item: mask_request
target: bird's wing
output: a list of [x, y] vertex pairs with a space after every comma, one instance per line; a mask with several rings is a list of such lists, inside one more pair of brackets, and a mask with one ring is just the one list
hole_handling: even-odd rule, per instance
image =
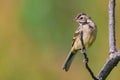
[[80, 35], [80, 27], [77, 27], [79, 28], [75, 31], [72, 41], [72, 46], [73, 46], [76, 40]]

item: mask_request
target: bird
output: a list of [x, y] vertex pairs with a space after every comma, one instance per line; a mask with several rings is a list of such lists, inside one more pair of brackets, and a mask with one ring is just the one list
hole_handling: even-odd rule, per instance
[[[96, 38], [97, 32], [97, 27], [95, 23], [93, 21], [90, 16], [85, 13], [79, 13], [74, 19], [79, 25], [79, 26], [76, 30], [73, 37], [72, 42], [72, 46], [68, 55], [67, 58], [66, 58], [62, 68], [67, 72], [68, 71], [75, 56], [77, 52], [82, 50], [84, 48], [86, 50], [88, 48], [92, 45]], [[82, 42], [80, 38], [82, 37], [84, 45], [85, 46], [83, 47]]]

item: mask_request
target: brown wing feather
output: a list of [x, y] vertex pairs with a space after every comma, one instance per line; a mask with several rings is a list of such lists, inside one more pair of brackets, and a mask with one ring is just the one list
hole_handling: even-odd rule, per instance
[[74, 36], [72, 40], [72, 45], [73, 47], [74, 43], [79, 35], [80, 35], [80, 27], [77, 27], [79, 28], [75, 31]]

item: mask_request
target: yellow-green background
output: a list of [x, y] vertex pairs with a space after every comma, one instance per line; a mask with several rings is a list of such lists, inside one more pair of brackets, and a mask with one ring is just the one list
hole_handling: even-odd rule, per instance
[[[96, 75], [97, 75], [104, 63], [105, 63], [108, 56], [109, 49], [108, 42], [108, 0], [0, 0], [0, 80], [92, 80], [83, 63], [83, 55], [79, 53], [78, 55], [77, 53], [75, 60], [74, 60], [70, 70], [67, 73], [62, 70], [62, 65], [69, 51], [71, 46], [71, 42], [73, 34], [78, 25], [77, 23], [73, 21], [73, 19], [76, 15], [77, 14], [81, 12], [84, 12], [90, 15], [96, 24], [98, 28], [98, 32], [96, 41], [95, 42], [92, 46], [92, 47], [87, 50], [88, 55], [90, 60], [89, 64], [93, 70]], [[120, 13], [120, 1], [116, 0], [116, 29], [117, 43], [117, 47], [120, 48]], [[120, 65], [116, 65], [118, 66], [112, 71], [107, 80], [119, 80], [120, 78]]]

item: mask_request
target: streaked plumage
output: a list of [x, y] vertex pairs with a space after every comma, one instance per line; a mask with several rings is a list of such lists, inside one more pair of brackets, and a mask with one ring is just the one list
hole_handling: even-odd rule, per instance
[[63, 69], [66, 71], [68, 71], [72, 62], [72, 61], [74, 57], [77, 52], [77, 51], [81, 50], [82, 46], [83, 47], [80, 40], [81, 35], [81, 31], [83, 31], [83, 40], [85, 47], [86, 48], [90, 47], [95, 40], [96, 39], [97, 29], [95, 24], [92, 20], [88, 15], [84, 13], [80, 13], [75, 19], [75, 21], [79, 23], [80, 26], [78, 27], [74, 34], [74, 36], [72, 42], [72, 47], [67, 57], [63, 66]]

